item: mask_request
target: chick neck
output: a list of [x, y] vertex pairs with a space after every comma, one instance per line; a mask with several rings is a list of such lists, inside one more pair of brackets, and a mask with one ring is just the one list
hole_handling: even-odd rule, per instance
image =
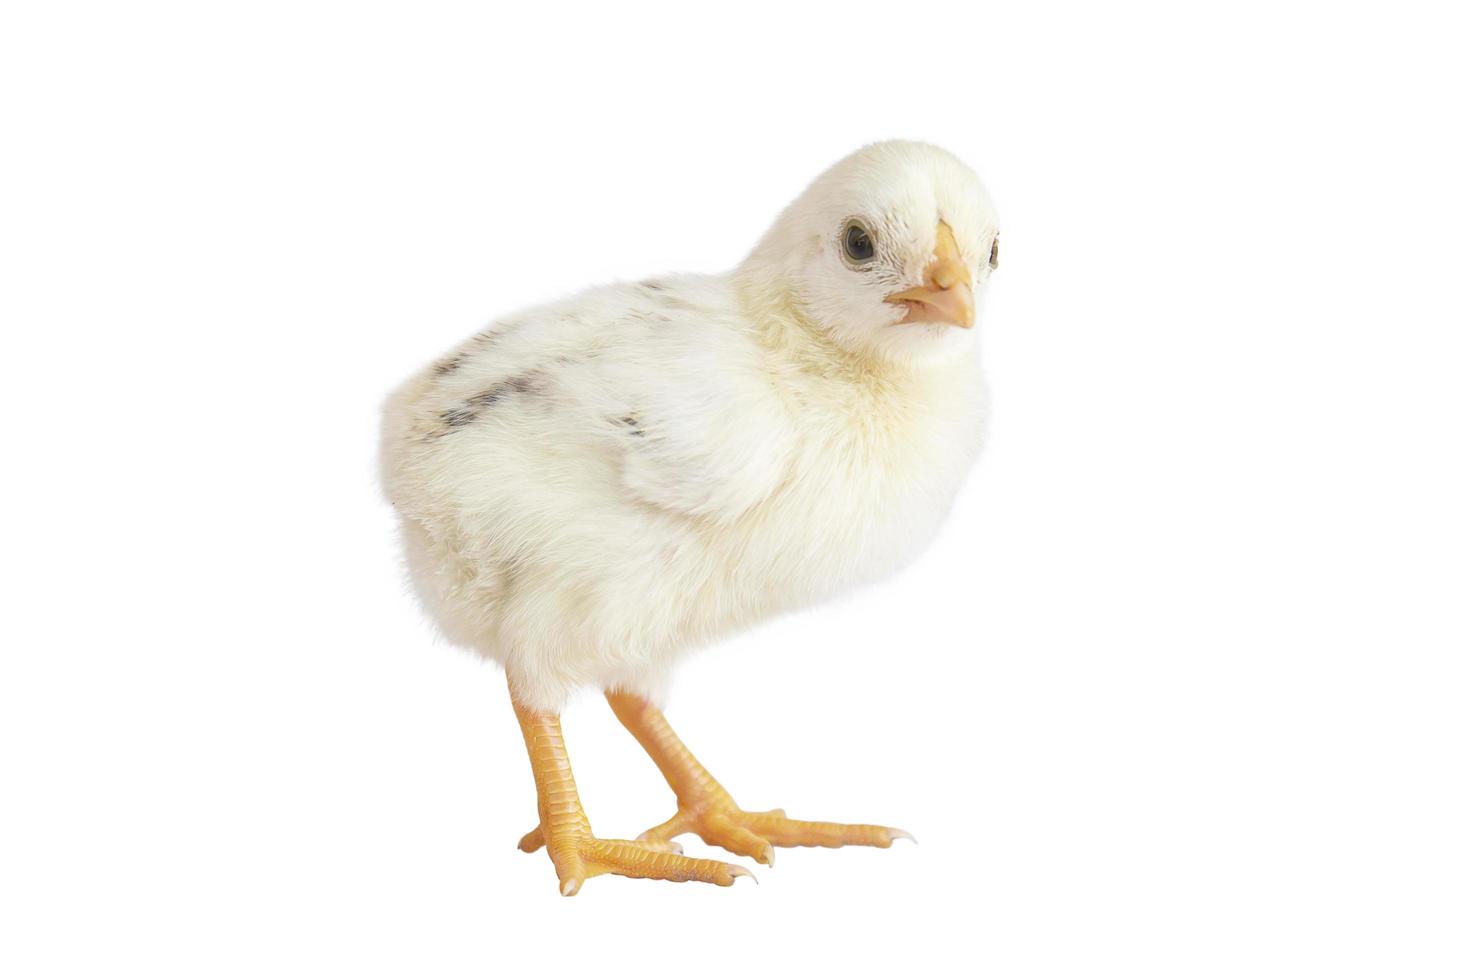
[[755, 339], [775, 362], [793, 367], [802, 373], [825, 381], [845, 383], [879, 392], [891, 392], [936, 371], [945, 371], [952, 363], [944, 360], [929, 362], [888, 357], [871, 350], [856, 350], [838, 343], [829, 332], [806, 311], [794, 288], [784, 277], [763, 275], [746, 263], [731, 275], [737, 300], [753, 328]]

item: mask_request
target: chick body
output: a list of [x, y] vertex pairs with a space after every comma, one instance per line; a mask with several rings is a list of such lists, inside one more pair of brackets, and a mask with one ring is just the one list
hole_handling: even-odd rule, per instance
[[669, 669], [678, 656], [742, 625], [820, 600], [893, 571], [914, 556], [936, 531], [980, 445], [985, 396], [973, 343], [943, 358], [886, 358], [842, 345], [819, 327], [756, 252], [738, 269], [725, 276], [678, 276], [599, 288], [500, 320], [409, 380], [388, 400], [383, 431], [383, 483], [401, 518], [411, 578], [447, 638], [504, 664], [517, 701], [535, 710], [558, 711], [571, 692], [587, 685], [660, 699]]

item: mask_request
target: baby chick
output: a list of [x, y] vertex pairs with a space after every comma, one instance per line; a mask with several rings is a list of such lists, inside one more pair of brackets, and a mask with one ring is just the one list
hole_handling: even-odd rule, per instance
[[[777, 811], [744, 812], [676, 737], [658, 708], [669, 672], [681, 656], [735, 629], [884, 576], [911, 560], [936, 532], [980, 446], [985, 403], [972, 326], [998, 254], [996, 212], [976, 175], [949, 153], [924, 143], [885, 142], [863, 148], [822, 173], [779, 217], [745, 260], [729, 274], [676, 276], [594, 288], [566, 300], [502, 318], [402, 385], [385, 406], [382, 451], [384, 488], [399, 514], [412, 580], [447, 637], [503, 665], [531, 760], [541, 820], [519, 845], [528, 852], [546, 845], [565, 895], [600, 873], [729, 884], [748, 872], [736, 865], [685, 857], [671, 838], [690, 831], [717, 846], [771, 865], [775, 846], [888, 845], [906, 833], [888, 827], [798, 821]], [[605, 692], [613, 710], [658, 765], [677, 797], [677, 814], [634, 841], [596, 838], [580, 805], [558, 721], [568, 693], [591, 684]]]

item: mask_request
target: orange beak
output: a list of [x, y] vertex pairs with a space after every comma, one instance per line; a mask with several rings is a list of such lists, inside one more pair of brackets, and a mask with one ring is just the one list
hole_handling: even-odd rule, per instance
[[964, 328], [972, 328], [974, 321], [974, 298], [971, 286], [972, 280], [968, 267], [962, 262], [952, 230], [946, 222], [941, 221], [937, 227], [935, 253], [925, 272], [925, 286], [897, 292], [885, 297], [886, 302], [905, 305], [908, 311], [901, 322], [945, 323]]

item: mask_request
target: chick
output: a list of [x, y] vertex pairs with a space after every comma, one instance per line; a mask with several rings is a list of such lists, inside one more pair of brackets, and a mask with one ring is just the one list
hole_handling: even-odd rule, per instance
[[[502, 664], [532, 764], [540, 822], [519, 844], [528, 853], [546, 845], [564, 895], [575, 894], [587, 877], [603, 873], [727, 884], [749, 872], [737, 865], [685, 857], [671, 838], [684, 833], [769, 865], [776, 846], [888, 845], [906, 833], [884, 826], [809, 822], [742, 810], [678, 739], [659, 710], [670, 671], [682, 655], [738, 628], [882, 577], [908, 562], [934, 535], [980, 447], [985, 403], [972, 326], [998, 255], [996, 214], [975, 173], [949, 153], [924, 143], [884, 142], [861, 149], [824, 172], [782, 213], [745, 260], [728, 275], [679, 275], [603, 287], [501, 319], [410, 379], [386, 403], [382, 449], [384, 488], [399, 514], [411, 578], [446, 637]], [[633, 841], [596, 838], [580, 805], [558, 720], [569, 692], [594, 685], [661, 770], [677, 797], [677, 814]]]

